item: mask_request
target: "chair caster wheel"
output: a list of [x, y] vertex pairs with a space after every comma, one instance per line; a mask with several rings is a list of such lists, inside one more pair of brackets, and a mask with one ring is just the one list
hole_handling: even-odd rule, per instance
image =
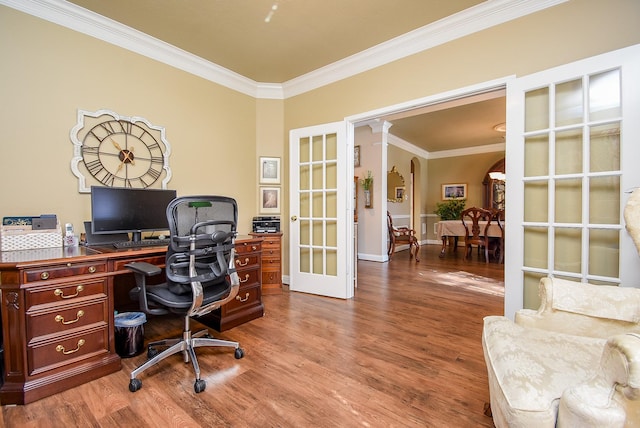
[[142, 386], [142, 384], [141, 380], [137, 379], [131, 379], [129, 385], [129, 389], [131, 393], [138, 391]]
[[194, 384], [194, 389], [195, 393], [199, 393], [205, 390], [206, 388], [206, 381], [202, 379], [197, 379]]
[[147, 356], [149, 360], [157, 355], [158, 355], [159, 351], [155, 348], [153, 347], [149, 347], [148, 349]]
[[235, 349], [235, 353], [234, 355], [236, 359], [240, 359], [244, 357], [244, 352], [242, 348], [237, 348]]

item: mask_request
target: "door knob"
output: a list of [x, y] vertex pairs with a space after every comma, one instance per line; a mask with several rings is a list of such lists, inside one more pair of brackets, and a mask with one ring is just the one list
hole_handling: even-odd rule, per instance
[[291, 219], [294, 223], [297, 219], [297, 216], [293, 215], [292, 217], [291, 215]]

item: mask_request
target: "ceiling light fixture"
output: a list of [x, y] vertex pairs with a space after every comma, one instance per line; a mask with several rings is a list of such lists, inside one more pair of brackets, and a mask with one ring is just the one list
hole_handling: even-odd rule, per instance
[[494, 126], [493, 129], [498, 132], [506, 132], [506, 123], [502, 122], [504, 123], [500, 123]]
[[265, 18], [265, 23], [269, 23], [271, 20], [275, 12], [278, 8], [278, 6], [277, 2], [272, 5], [270, 10]]
[[506, 180], [506, 176], [505, 173], [498, 171], [491, 171], [493, 172], [489, 172], [489, 175], [492, 180], [504, 181]]

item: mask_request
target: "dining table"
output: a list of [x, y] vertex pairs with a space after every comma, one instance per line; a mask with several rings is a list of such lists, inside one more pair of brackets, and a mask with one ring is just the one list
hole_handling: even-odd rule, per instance
[[[458, 238], [466, 236], [466, 230], [461, 220], [444, 220], [436, 223], [436, 229], [437, 237], [442, 240], [442, 248], [439, 257], [442, 258], [446, 255], [446, 248], [450, 237], [454, 238], [453, 250], [456, 251], [458, 243]], [[502, 231], [496, 222], [492, 222], [489, 226], [487, 235], [490, 237], [502, 237]], [[485, 232], [486, 221], [481, 221], [479, 222], [481, 234], [483, 236]]]

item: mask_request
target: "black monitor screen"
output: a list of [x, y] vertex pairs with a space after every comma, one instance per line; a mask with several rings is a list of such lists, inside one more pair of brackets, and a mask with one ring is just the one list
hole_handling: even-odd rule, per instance
[[140, 232], [149, 231], [164, 231], [169, 229], [166, 213], [167, 206], [176, 196], [176, 190], [152, 189], [137, 189], [91, 186], [92, 233], [97, 234], [134, 233], [134, 240], [140, 239]]

